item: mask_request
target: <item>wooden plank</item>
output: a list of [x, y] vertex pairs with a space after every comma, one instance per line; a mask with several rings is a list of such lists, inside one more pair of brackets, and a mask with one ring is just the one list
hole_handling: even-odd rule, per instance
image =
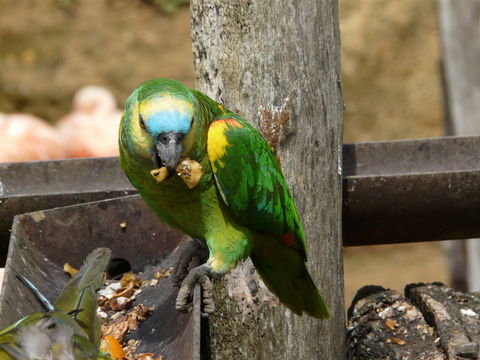
[[333, 315], [331, 320], [323, 321], [294, 315], [274, 299], [255, 275], [249, 262], [243, 264], [229, 274], [226, 281], [218, 281], [215, 291], [217, 311], [209, 320], [209, 350], [211, 359], [344, 359], [343, 273], [341, 250], [341, 176], [342, 122], [343, 103], [341, 91], [339, 57], [338, 5], [336, 0], [273, 1], [269, 0], [193, 0], [191, 4], [193, 49], [195, 55], [196, 87], [255, 124], [264, 134], [278, 155], [299, 210], [306, 234], [309, 254], [308, 266]]

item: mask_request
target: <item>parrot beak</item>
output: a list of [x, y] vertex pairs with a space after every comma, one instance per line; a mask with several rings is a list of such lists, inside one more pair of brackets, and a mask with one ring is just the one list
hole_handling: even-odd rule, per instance
[[175, 132], [166, 132], [159, 135], [155, 144], [153, 161], [156, 167], [166, 166], [169, 172], [174, 172], [178, 165], [180, 161], [182, 155], [183, 149], [183, 142], [184, 134]]

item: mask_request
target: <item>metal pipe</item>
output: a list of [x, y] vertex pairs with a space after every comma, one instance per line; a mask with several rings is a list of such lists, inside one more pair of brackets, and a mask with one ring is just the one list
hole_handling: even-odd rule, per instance
[[[468, 136], [349, 144], [343, 145], [343, 241], [345, 246], [412, 242], [480, 237], [480, 136]], [[117, 158], [96, 158], [24, 163], [0, 164], [0, 240], [0, 254], [6, 253], [8, 230], [14, 215], [32, 211], [131, 194], [136, 192], [119, 167]]]
[[349, 144], [344, 145], [343, 204], [343, 242], [345, 246], [399, 243], [480, 237], [480, 137], [474, 136], [367, 143]]

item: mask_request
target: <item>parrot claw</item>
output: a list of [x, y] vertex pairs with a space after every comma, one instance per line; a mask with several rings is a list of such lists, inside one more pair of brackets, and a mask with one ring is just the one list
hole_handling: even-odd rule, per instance
[[213, 286], [210, 278], [211, 268], [209, 264], [203, 264], [191, 270], [183, 281], [179, 290], [176, 301], [176, 309], [183, 312], [188, 312], [190, 308], [194, 289], [196, 283], [199, 283], [202, 289], [203, 308], [204, 314], [212, 314], [215, 310], [215, 305], [213, 299]]
[[198, 280], [202, 288], [203, 292], [202, 296], [203, 302], [203, 312], [206, 314], [211, 314], [215, 312], [215, 304], [213, 298], [213, 285], [208, 275], [202, 275]]
[[200, 259], [200, 263], [205, 263], [208, 257], [208, 249], [204, 245], [201, 239], [191, 238], [182, 246], [180, 250], [179, 259], [175, 266], [171, 277], [173, 282], [174, 286], [179, 287], [184, 279], [185, 279], [189, 272], [189, 267], [191, 260], [198, 255]]

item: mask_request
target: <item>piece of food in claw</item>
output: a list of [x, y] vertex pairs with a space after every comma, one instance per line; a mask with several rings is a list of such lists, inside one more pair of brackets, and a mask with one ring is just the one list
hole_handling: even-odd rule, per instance
[[168, 170], [166, 167], [162, 167], [160, 168], [154, 169], [150, 171], [151, 176], [155, 179], [157, 183], [160, 183], [165, 180], [168, 176]]
[[177, 173], [182, 179], [188, 187], [190, 189], [194, 188], [198, 183], [204, 173], [201, 165], [197, 162], [188, 158], [185, 158], [176, 169]]

